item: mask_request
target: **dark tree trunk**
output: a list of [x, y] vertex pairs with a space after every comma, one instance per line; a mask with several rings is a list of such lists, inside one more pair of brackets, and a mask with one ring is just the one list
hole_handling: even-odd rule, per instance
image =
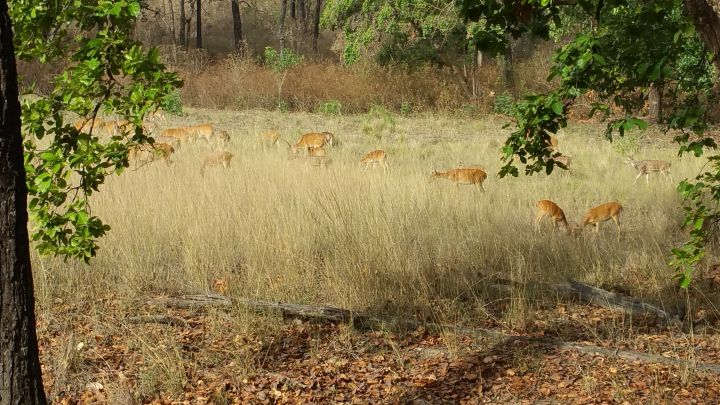
[[297, 0], [297, 14], [298, 14], [297, 18], [304, 21], [306, 15], [305, 4], [304, 0]]
[[237, 51], [241, 51], [243, 46], [242, 27], [242, 23], [239, 4], [238, 0], [231, 0], [231, 4], [233, 19], [233, 30], [235, 50]]
[[694, 24], [707, 48], [714, 54], [714, 63], [719, 70], [720, 68], [720, 0], [683, 0], [688, 13], [694, 21]]
[[290, 0], [290, 17], [294, 20], [296, 20], [296, 1], [294, 0]]
[[202, 44], [202, 16], [201, 18], [202, 11], [202, 7], [201, 0], [196, 0], [196, 48], [200, 49], [203, 45]]
[[174, 41], [177, 41], [176, 32], [176, 23], [174, 11], [173, 0], [168, 0], [168, 9], [169, 9], [171, 25], [170, 26], [172, 37]]
[[322, 0], [316, 0], [315, 11], [314, 15], [313, 28], [313, 51], [316, 52], [318, 51], [319, 27], [320, 25], [320, 17], [322, 2]]
[[0, 405], [43, 404], [47, 403], [43, 387], [37, 342], [33, 287], [29, 252], [26, 175], [24, 168], [23, 150], [20, 128], [20, 106], [18, 97], [17, 76], [10, 19], [6, 0], [0, 0], [0, 286]]
[[187, 20], [185, 8], [185, 0], [180, 0], [179, 10], [179, 14], [180, 24], [179, 31], [178, 46], [187, 46], [187, 34], [186, 28]]
[[503, 58], [502, 74], [503, 82], [504, 86], [508, 89], [512, 89], [513, 85], [513, 63], [512, 46], [509, 42], [506, 51]]
[[285, 19], [287, 11], [287, 0], [281, 0], [280, 9], [280, 15], [278, 27], [278, 35], [280, 43], [280, 50], [282, 51], [285, 47]]
[[648, 111], [648, 118], [651, 122], [658, 123], [662, 120], [662, 90], [659, 86], [655, 85], [651, 85], [648, 92], [648, 102], [649, 106]]

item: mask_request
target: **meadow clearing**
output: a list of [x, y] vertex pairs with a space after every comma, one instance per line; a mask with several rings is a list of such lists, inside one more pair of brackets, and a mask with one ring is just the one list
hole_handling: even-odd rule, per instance
[[[690, 157], [678, 158], [674, 147], [651, 132], [611, 143], [602, 138], [602, 124], [574, 124], [558, 134], [560, 152], [572, 157], [571, 174], [558, 169], [557, 173], [501, 179], [495, 175], [501, 166], [499, 149], [509, 129], [502, 129], [508, 118], [494, 115], [480, 120], [431, 116], [397, 117], [394, 131], [375, 136], [362, 116], [333, 116], [255, 111], [241, 112], [191, 109], [182, 117], [171, 117], [162, 128], [210, 121], [232, 135], [228, 149], [234, 156], [230, 168], [210, 167], [202, 177], [199, 166], [211, 147], [201, 141], [178, 148], [169, 167], [159, 161], [111, 178], [92, 201], [92, 210], [113, 227], [90, 266], [46, 258], [34, 258], [40, 305], [64, 291], [114, 291], [127, 298], [161, 294], [202, 293], [211, 290], [213, 280], [224, 279], [231, 295], [288, 302], [332, 305], [352, 309], [436, 319], [473, 319], [486, 313], [487, 298], [483, 294], [483, 280], [495, 275], [510, 279], [546, 281], [572, 279], [599, 286], [619, 286], [634, 295], [660, 303], [676, 299], [663, 292], [673, 286], [672, 271], [667, 265], [670, 249], [682, 242], [680, 199], [675, 190], [677, 180], [695, 175], [704, 161]], [[570, 222], [578, 222], [589, 208], [612, 200], [623, 204], [620, 235], [613, 222], [604, 222], [596, 238], [589, 227], [576, 240], [560, 230], [553, 234], [548, 219], [539, 233], [534, 230], [535, 203], [550, 198], [563, 208]], [[332, 163], [326, 170], [307, 166], [301, 159], [292, 160], [283, 139], [271, 148], [260, 143], [258, 134], [276, 128], [284, 139], [293, 144], [302, 133], [328, 131], [336, 135], [338, 146], [326, 148]], [[430, 177], [432, 170], [446, 170], [460, 165], [486, 168], [485, 192]], [[634, 184], [635, 170], [624, 163], [626, 151], [636, 147], [635, 158], [669, 160], [674, 183], [653, 172], [648, 186], [642, 177]], [[386, 150], [389, 173], [370, 166], [365, 172], [358, 164], [364, 153], [377, 148]]]
[[[681, 200], [674, 189], [678, 180], [696, 175], [704, 160], [678, 156], [667, 135], [650, 131], [610, 143], [602, 137], [603, 124], [574, 124], [557, 134], [559, 151], [572, 157], [571, 171], [499, 179], [500, 149], [509, 129], [502, 129], [508, 118], [494, 115], [479, 119], [422, 115], [395, 118], [390, 130], [365, 116], [327, 116], [319, 114], [189, 109], [183, 117], [169, 117], [162, 128], [210, 122], [231, 135], [226, 149], [234, 155], [229, 168], [210, 166], [201, 174], [201, 163], [213, 147], [204, 141], [180, 146], [172, 156], [173, 165], [157, 161], [109, 178], [92, 200], [92, 210], [112, 227], [90, 265], [33, 255], [40, 342], [48, 392], [57, 400], [84, 403], [173, 403], [181, 398], [188, 403], [281, 403], [318, 403], [375, 400], [383, 402], [446, 401], [463, 397], [471, 403], [550, 399], [582, 403], [592, 400], [677, 400], [688, 392], [701, 397], [720, 395], [711, 374], [698, 374], [685, 367], [626, 365], [620, 360], [608, 360], [607, 367], [595, 367], [596, 358], [580, 360], [576, 354], [551, 352], [528, 343], [519, 348], [493, 339], [474, 340], [455, 332], [354, 331], [352, 327], [314, 326], [234, 308], [195, 312], [167, 310], [146, 305], [150, 298], [219, 292], [231, 297], [339, 307], [371, 314], [437, 323], [489, 327], [654, 352], [671, 353], [673, 358], [711, 362], [720, 342], [712, 328], [691, 335], [654, 329], [653, 324], [616, 311], [566, 303], [557, 297], [535, 294], [531, 283], [575, 280], [640, 298], [664, 308], [717, 318], [716, 295], [700, 275], [688, 294], [678, 290], [668, 265], [670, 249], [683, 242]], [[536, 201], [549, 198], [561, 206], [571, 223], [579, 222], [589, 208], [614, 200], [623, 205], [620, 232], [611, 221], [603, 223], [597, 237], [588, 226], [576, 239], [546, 221], [535, 231]], [[305, 132], [333, 132], [337, 145], [326, 149], [332, 163], [326, 168], [309, 167], [302, 159], [290, 159], [290, 146]], [[460, 165], [484, 167], [489, 175], [482, 190], [431, 177], [432, 170], [446, 170]], [[674, 182], [651, 172], [649, 185], [624, 161], [631, 150], [637, 159], [669, 160]], [[179, 326], [133, 324], [131, 317], [146, 314], [169, 314], [185, 319]], [[378, 147], [386, 151], [388, 168], [359, 166], [361, 156]], [[261, 143], [258, 135], [275, 128], [283, 137], [275, 146]], [[513, 280], [517, 286], [500, 292], [487, 286], [495, 279]], [[512, 387], [530, 382], [562, 389], [519, 390]], [[367, 364], [395, 376], [393, 382], [376, 378]], [[439, 375], [437, 361], [451, 362]], [[712, 250], [703, 267], [716, 262]]]

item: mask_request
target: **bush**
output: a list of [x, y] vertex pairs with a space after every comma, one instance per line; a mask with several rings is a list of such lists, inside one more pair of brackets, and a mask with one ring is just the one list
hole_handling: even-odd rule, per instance
[[494, 109], [493, 107], [494, 112], [500, 114], [511, 115], [513, 111], [515, 101], [513, 97], [510, 93], [506, 92], [505, 93], [497, 95], [494, 100]]
[[341, 110], [342, 106], [340, 102], [336, 100], [330, 100], [320, 104], [317, 109], [317, 112], [330, 116], [336, 116], [341, 114]]
[[394, 134], [396, 130], [396, 121], [392, 113], [383, 107], [378, 105], [373, 105], [370, 109], [366, 116], [362, 130], [365, 135], [378, 141], [381, 141], [384, 136], [387, 135]]
[[626, 134], [622, 137], [614, 138], [613, 143], [613, 147], [617, 152], [623, 156], [628, 156], [635, 155], [639, 152], [640, 146], [640, 135], [635, 135]]
[[179, 116], [183, 114], [183, 105], [181, 96], [179, 91], [175, 90], [167, 95], [163, 101], [163, 105], [162, 106], [163, 110], [170, 114]]

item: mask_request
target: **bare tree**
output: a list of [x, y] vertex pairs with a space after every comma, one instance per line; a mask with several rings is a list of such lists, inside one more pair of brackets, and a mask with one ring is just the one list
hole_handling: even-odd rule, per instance
[[322, 0], [316, 0], [315, 12], [314, 16], [313, 29], [313, 51], [316, 52], [318, 51], [319, 27], [320, 25], [320, 17], [322, 4]]
[[29, 250], [26, 176], [24, 164], [16, 68], [11, 21], [6, 0], [0, 0], [0, 111], [0, 342], [0, 404], [47, 404], [42, 381], [37, 341], [34, 308], [33, 283]]
[[196, 0], [196, 48], [202, 48], [202, 16], [201, 18], [202, 10], [202, 5], [201, 0]]
[[280, 50], [282, 51], [285, 47], [285, 19], [287, 11], [287, 0], [280, 0], [280, 14], [278, 28], [278, 35], [280, 43]]
[[179, 9], [179, 15], [180, 23], [179, 32], [179, 36], [176, 43], [180, 46], [187, 46], [187, 33], [186, 26], [187, 22], [185, 6], [185, 0], [180, 0]]
[[234, 46], [236, 51], [241, 51], [243, 46], [242, 23], [239, 4], [239, 0], [231, 0], [231, 5], [233, 20], [233, 26]]

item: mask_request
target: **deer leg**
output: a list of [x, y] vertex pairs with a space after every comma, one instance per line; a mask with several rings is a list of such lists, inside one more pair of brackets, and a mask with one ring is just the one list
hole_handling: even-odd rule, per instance
[[634, 184], [636, 183], [638, 179], [642, 176], [643, 173], [641, 171], [636, 177], [634, 182], [632, 183]]
[[650, 185], [649, 184], [649, 173], [645, 173], [646, 180], [646, 184]]
[[539, 232], [540, 230], [540, 223], [544, 217], [545, 217], [546, 213], [542, 211], [538, 211], [540, 212], [537, 212], [535, 221], [536, 231]]

